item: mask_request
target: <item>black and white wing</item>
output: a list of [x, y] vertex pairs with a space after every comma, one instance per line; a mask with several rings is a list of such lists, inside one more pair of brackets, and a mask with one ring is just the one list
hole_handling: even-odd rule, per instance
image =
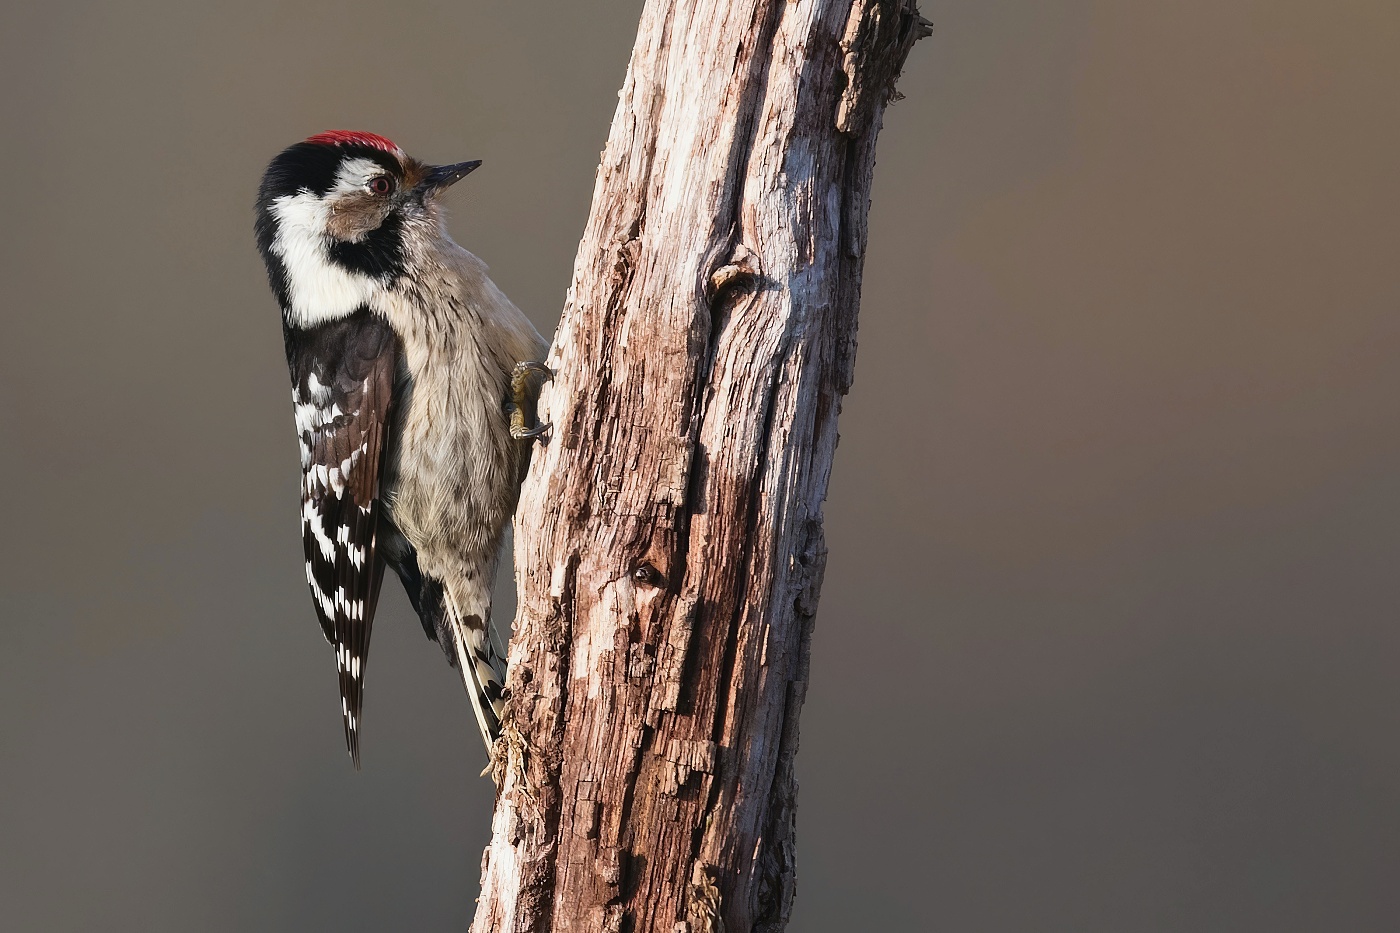
[[305, 329], [286, 327], [285, 333], [302, 462], [302, 520], [307, 578], [324, 634], [336, 652], [346, 743], [356, 767], [360, 767], [358, 733], [362, 705], [364, 666], [384, 565], [378, 552], [381, 505], [380, 484], [392, 406], [398, 342], [388, 324], [363, 309], [348, 318]]

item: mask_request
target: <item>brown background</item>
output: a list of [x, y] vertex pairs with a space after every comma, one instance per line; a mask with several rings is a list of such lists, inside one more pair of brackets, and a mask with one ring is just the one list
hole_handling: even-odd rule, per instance
[[[1400, 291], [1395, 262], [1400, 222], [1400, 14], [1392, 1], [928, 2], [936, 36], [917, 47], [880, 145], [858, 369], [827, 509], [831, 552], [803, 733], [797, 931], [1391, 931], [1400, 915]], [[486, 160], [453, 197], [453, 230], [547, 333], [561, 303], [640, 3], [146, 2], [7, 4], [0, 12], [3, 325], [0, 422], [0, 927], [28, 931], [463, 930], [488, 829], [490, 790], [462, 692], [392, 585], [386, 589], [369, 677], [363, 774], [352, 773], [343, 750], [331, 658], [314, 622], [298, 553], [296, 451], [276, 313], [251, 241], [251, 201], [263, 164], [283, 145], [332, 126], [377, 130], [427, 160]]]

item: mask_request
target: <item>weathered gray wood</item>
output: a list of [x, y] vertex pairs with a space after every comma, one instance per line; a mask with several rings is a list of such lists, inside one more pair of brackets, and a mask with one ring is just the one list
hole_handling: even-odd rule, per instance
[[508, 673], [512, 704], [498, 758], [499, 797], [473, 931], [779, 931], [786, 923], [794, 891], [795, 756], [812, 624], [825, 561], [821, 509], [837, 439], [836, 419], [851, 377], [875, 140], [899, 70], [913, 42], [928, 31], [912, 1], [651, 0], [647, 6], [597, 178], [592, 209], [549, 364], [558, 374], [540, 402], [554, 433], [535, 456], [516, 519], [519, 607]]

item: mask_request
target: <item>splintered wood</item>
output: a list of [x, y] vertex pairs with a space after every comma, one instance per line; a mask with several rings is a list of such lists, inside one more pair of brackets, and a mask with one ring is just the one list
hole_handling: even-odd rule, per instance
[[541, 417], [554, 427], [535, 455], [516, 519], [519, 610], [509, 657], [511, 702], [494, 772], [501, 786], [473, 931], [778, 931], [785, 927], [794, 892], [795, 755], [812, 625], [826, 557], [821, 511], [836, 443], [840, 400], [850, 386], [875, 141], [897, 74], [915, 40], [928, 32], [912, 1], [856, 2], [649, 0], [596, 181], [592, 208], [549, 364], [557, 375], [541, 399]]

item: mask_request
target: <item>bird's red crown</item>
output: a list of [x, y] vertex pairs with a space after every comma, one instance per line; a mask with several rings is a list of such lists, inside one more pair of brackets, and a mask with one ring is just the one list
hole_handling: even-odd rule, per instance
[[343, 130], [331, 130], [314, 135], [306, 139], [307, 143], [323, 145], [359, 145], [378, 149], [391, 154], [397, 154], [402, 151], [394, 142], [382, 136], [373, 133]]

